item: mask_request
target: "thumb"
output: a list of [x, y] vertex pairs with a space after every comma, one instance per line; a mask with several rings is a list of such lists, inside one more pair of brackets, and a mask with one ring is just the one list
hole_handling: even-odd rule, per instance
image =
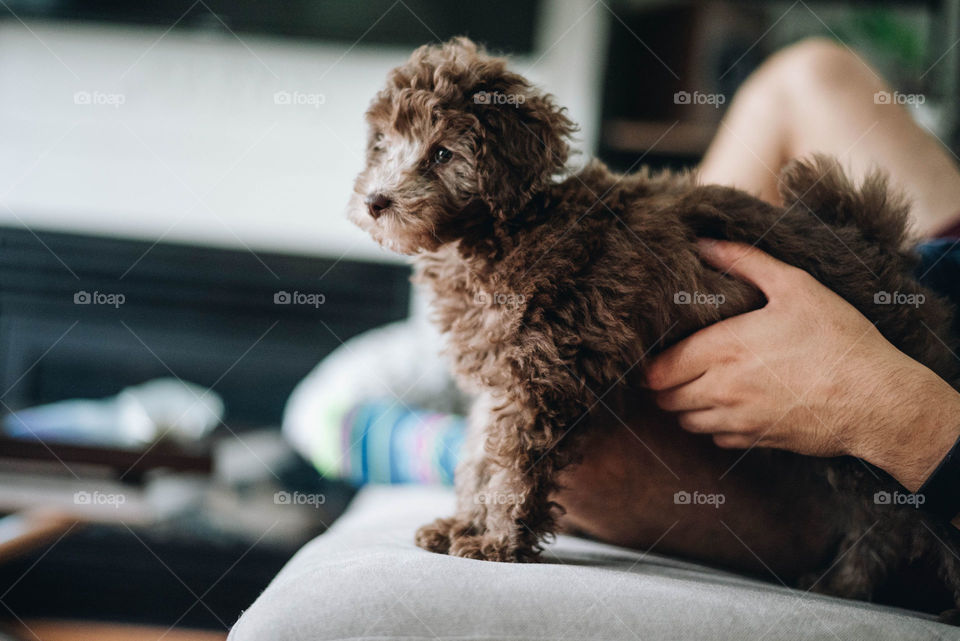
[[791, 278], [799, 269], [776, 259], [756, 247], [744, 244], [710, 239], [698, 239], [697, 243], [702, 259], [721, 270], [749, 283], [761, 290], [770, 299], [773, 295], [789, 290], [792, 285]]

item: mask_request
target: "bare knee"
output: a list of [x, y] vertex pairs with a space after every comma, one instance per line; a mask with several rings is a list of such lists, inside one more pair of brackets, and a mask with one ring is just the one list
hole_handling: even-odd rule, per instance
[[741, 111], [772, 117], [776, 114], [785, 115], [786, 111], [794, 112], [805, 111], [808, 105], [821, 104], [843, 86], [847, 86], [851, 79], [865, 74], [872, 77], [872, 72], [848, 49], [828, 39], [822, 38], [806, 39], [780, 50], [769, 57], [751, 74], [737, 93], [736, 100]]
[[779, 51], [766, 60], [747, 81], [741, 91], [744, 110], [766, 115], [779, 123], [783, 160], [808, 152], [811, 146], [829, 152], [838, 127], [848, 129], [851, 122], [874, 110], [875, 92], [886, 88], [882, 79], [854, 52], [842, 45], [823, 38], [802, 40]]
[[[868, 113], [874, 106], [874, 93], [883, 85], [874, 72], [849, 49], [826, 39], [807, 39], [785, 48], [770, 56], [739, 88], [726, 115], [726, 126], [722, 128], [701, 165], [701, 175], [704, 180], [741, 187], [771, 202], [778, 202], [776, 180], [771, 180], [769, 174], [776, 173], [787, 160], [810, 151], [811, 145], [821, 151], [839, 153], [837, 127], [851, 129], [846, 122], [857, 114]], [[745, 146], [749, 158], [742, 160]]]
[[767, 63], [800, 72], [814, 72], [814, 75], [829, 75], [834, 69], [843, 69], [861, 64], [857, 55], [847, 47], [828, 38], [815, 37], [801, 40], [778, 51], [769, 58]]
[[825, 38], [811, 38], [799, 42], [783, 49], [773, 55], [758, 69], [756, 74], [763, 85], [775, 85], [781, 91], [789, 94], [794, 104], [803, 104], [854, 91], [875, 91], [885, 86], [882, 79], [860, 56], [845, 46]]

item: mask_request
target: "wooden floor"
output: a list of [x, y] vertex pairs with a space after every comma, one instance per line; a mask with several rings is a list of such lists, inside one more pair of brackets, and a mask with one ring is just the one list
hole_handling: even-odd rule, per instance
[[177, 628], [172, 630], [160, 627], [92, 623], [88, 622], [56, 621], [26, 621], [25, 624], [5, 632], [13, 634], [16, 639], [39, 641], [161, 641], [222, 641], [226, 639], [225, 633]]

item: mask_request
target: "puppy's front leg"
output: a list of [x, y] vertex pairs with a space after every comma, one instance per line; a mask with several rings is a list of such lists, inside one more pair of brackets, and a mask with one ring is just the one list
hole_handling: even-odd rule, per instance
[[416, 534], [415, 542], [420, 548], [443, 554], [451, 553], [451, 541], [479, 535], [485, 532], [487, 512], [485, 504], [477, 499], [489, 481], [491, 460], [485, 449], [487, 430], [492, 421], [492, 413], [495, 406], [492, 396], [484, 393], [473, 403], [468, 420], [467, 436], [455, 474], [455, 483], [457, 499], [456, 514], [452, 517], [439, 519], [420, 528]]
[[416, 541], [421, 547], [458, 556], [487, 560], [517, 562], [536, 560], [542, 539], [556, 530], [556, 506], [549, 501], [549, 495], [555, 487], [555, 475], [560, 454], [558, 438], [549, 435], [560, 434], [559, 430], [544, 429], [541, 416], [532, 408], [526, 407], [516, 399], [502, 399], [498, 402], [488, 398], [478, 405], [471, 417], [471, 436], [468, 440], [468, 454], [457, 471], [458, 511], [453, 518], [439, 520], [420, 529]]

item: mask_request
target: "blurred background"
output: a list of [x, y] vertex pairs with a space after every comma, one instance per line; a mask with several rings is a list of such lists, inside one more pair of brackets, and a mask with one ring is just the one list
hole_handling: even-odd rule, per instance
[[[462, 4], [435, 0], [162, 1], [0, 0], [0, 436], [0, 633], [18, 639], [219, 639], [295, 551], [338, 518], [362, 478], [333, 480], [313, 464], [328, 453], [295, 451], [279, 431], [291, 391], [324, 357], [361, 332], [406, 318], [415, 306], [406, 263], [381, 249], [346, 221], [344, 210], [364, 147], [363, 110], [386, 76], [416, 46], [464, 34], [513, 59], [513, 67], [555, 95], [580, 125], [576, 147], [622, 171], [635, 166], [688, 167], [698, 163], [737, 87], [770, 52], [808, 36], [826, 36], [863, 54], [899, 91], [926, 96], [913, 115], [952, 150], [957, 151], [960, 2], [673, 2], [637, 0], [492, 0]], [[682, 96], [696, 92], [727, 97], [723, 104], [699, 104]]]

